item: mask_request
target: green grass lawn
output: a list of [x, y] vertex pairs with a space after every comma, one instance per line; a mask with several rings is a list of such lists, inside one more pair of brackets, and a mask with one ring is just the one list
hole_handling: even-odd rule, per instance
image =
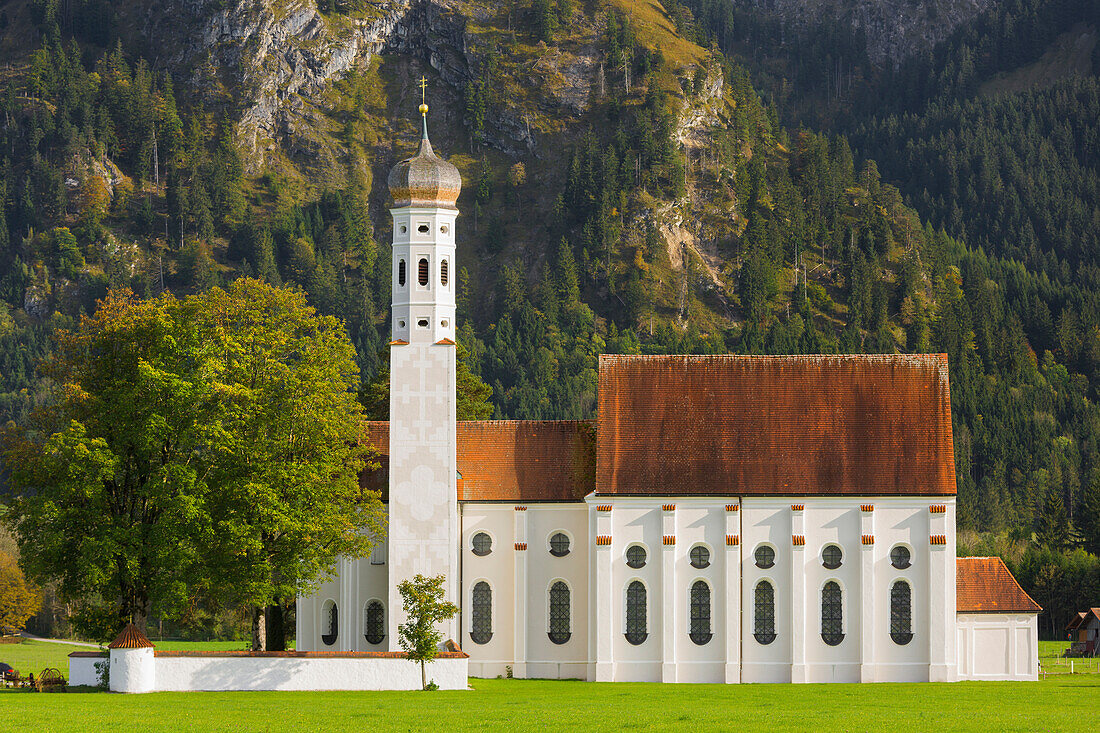
[[[32, 640], [25, 640], [17, 644], [0, 644], [0, 660], [17, 670], [24, 676], [32, 672], [37, 676], [44, 668], [50, 667], [58, 669], [67, 679], [68, 675], [68, 653], [75, 651], [95, 651], [94, 648]], [[4, 725], [0, 720], [0, 729]]]
[[0, 729], [13, 731], [122, 730], [149, 731], [194, 728], [205, 730], [386, 730], [686, 730], [849, 731], [1078, 731], [1086, 729], [1100, 675], [1057, 675], [1036, 683], [769, 685], [721, 685], [603, 684], [569, 681], [471, 680], [472, 692], [349, 692], [157, 693], [145, 695], [122, 695], [103, 693], [0, 693]]

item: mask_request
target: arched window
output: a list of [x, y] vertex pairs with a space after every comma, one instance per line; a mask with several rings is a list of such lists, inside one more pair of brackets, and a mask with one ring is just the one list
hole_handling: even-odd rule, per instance
[[831, 544], [822, 549], [822, 563], [825, 568], [831, 570], [839, 568], [842, 563], [842, 552], [839, 546]]
[[699, 580], [692, 585], [690, 595], [690, 638], [696, 645], [704, 645], [712, 639], [711, 626], [711, 595], [710, 588], [706, 582]]
[[338, 636], [338, 609], [336, 603], [331, 600], [327, 600], [323, 606], [322, 611], [322, 633], [321, 638], [323, 643], [327, 646], [332, 646], [335, 642]]
[[418, 281], [420, 286], [427, 286], [429, 279], [429, 266], [427, 258], [421, 258], [418, 263]]
[[556, 557], [562, 557], [569, 554], [570, 550], [570, 541], [568, 536], [561, 532], [553, 534], [550, 540], [550, 554]]
[[372, 600], [367, 605], [365, 610], [364, 635], [367, 642], [373, 645], [379, 644], [383, 641], [385, 634], [384, 611], [383, 605], [378, 600]]
[[913, 636], [911, 629], [912, 607], [911, 600], [911, 587], [904, 581], [899, 580], [894, 583], [891, 589], [890, 631], [892, 640], [899, 645], [906, 645], [912, 640]]
[[647, 592], [643, 583], [636, 580], [630, 583], [627, 589], [626, 600], [626, 630], [625, 635], [628, 642], [633, 645], [640, 645], [647, 639]]
[[626, 549], [626, 563], [630, 568], [637, 569], [644, 567], [646, 563], [646, 552], [645, 548], [639, 545], [632, 545]]
[[486, 532], [477, 532], [472, 539], [472, 550], [475, 555], [480, 556], [485, 556], [491, 553], [492, 545], [492, 539]]
[[842, 626], [842, 592], [839, 584], [834, 581], [829, 581], [822, 587], [821, 606], [821, 635], [824, 642], [831, 646], [836, 646], [843, 640], [844, 636]]
[[399, 260], [398, 267], [398, 282], [399, 286], [404, 286], [406, 282], [406, 264], [403, 259]]
[[556, 644], [565, 644], [570, 638], [570, 592], [568, 586], [563, 581], [557, 581], [551, 586], [549, 596], [549, 628], [548, 635], [550, 640]]
[[762, 569], [767, 569], [774, 566], [775, 554], [774, 549], [766, 545], [761, 545], [755, 550], [754, 554], [755, 564]]
[[908, 569], [911, 565], [911, 554], [908, 548], [902, 545], [897, 545], [892, 548], [890, 555], [892, 566], [897, 569]]
[[472, 606], [470, 639], [476, 643], [481, 644], [487, 643], [492, 638], [492, 627], [491, 618], [492, 592], [488, 582], [480, 581], [474, 585], [472, 592]]
[[446, 286], [448, 283], [448, 261], [445, 259], [443, 259], [440, 264], [440, 275], [441, 285]]
[[708, 567], [710, 563], [710, 553], [707, 547], [700, 545], [693, 546], [689, 553], [690, 564], [695, 568], [700, 569]]
[[764, 645], [772, 643], [776, 639], [775, 626], [775, 612], [774, 589], [768, 581], [762, 580], [756, 585], [754, 593], [754, 637], [759, 643]]

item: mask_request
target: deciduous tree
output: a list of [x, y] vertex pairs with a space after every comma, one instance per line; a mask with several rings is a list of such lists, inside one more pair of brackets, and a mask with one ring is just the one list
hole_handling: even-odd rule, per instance
[[459, 611], [458, 606], [444, 599], [444, 588], [445, 576], [441, 574], [433, 577], [417, 574], [414, 578], [401, 581], [398, 586], [407, 620], [398, 627], [400, 645], [410, 660], [420, 664], [422, 679], [422, 689], [428, 689], [426, 674], [426, 663], [436, 658], [443, 635], [436, 627], [437, 623], [453, 618]]

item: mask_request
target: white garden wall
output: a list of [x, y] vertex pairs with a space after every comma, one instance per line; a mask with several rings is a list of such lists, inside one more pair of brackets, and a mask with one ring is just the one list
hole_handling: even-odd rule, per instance
[[1037, 614], [997, 613], [981, 613], [977, 614], [958, 614], [956, 624], [958, 659], [958, 679], [965, 680], [1037, 680], [1039, 671], [1038, 650]]
[[100, 672], [96, 665], [106, 665], [109, 660], [108, 653], [91, 652], [74, 652], [69, 655], [69, 679], [68, 684], [72, 686], [96, 686], [100, 684]]

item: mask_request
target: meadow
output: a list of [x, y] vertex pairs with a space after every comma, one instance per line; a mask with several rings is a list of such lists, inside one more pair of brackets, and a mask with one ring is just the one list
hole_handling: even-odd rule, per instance
[[[0, 694], [0, 730], [22, 731], [112, 729], [155, 731], [197, 727], [203, 730], [542, 730], [723, 730], [735, 727], [773, 731], [841, 730], [854, 731], [1040, 731], [1079, 730], [1092, 711], [1089, 701], [1100, 682], [1100, 675], [1063, 670], [1054, 654], [1065, 645], [1051, 642], [1040, 648], [1049, 676], [1034, 683], [970, 682], [947, 684], [803, 685], [726, 685], [595, 684], [571, 681], [473, 679], [468, 692], [346, 692], [162, 693], [128, 696], [86, 691], [51, 694], [12, 692]], [[210, 648], [208, 644], [234, 644], [239, 649], [240, 642], [196, 643], [180, 642], [178, 648]], [[28, 647], [41, 659], [48, 659], [47, 643], [37, 642]]]

